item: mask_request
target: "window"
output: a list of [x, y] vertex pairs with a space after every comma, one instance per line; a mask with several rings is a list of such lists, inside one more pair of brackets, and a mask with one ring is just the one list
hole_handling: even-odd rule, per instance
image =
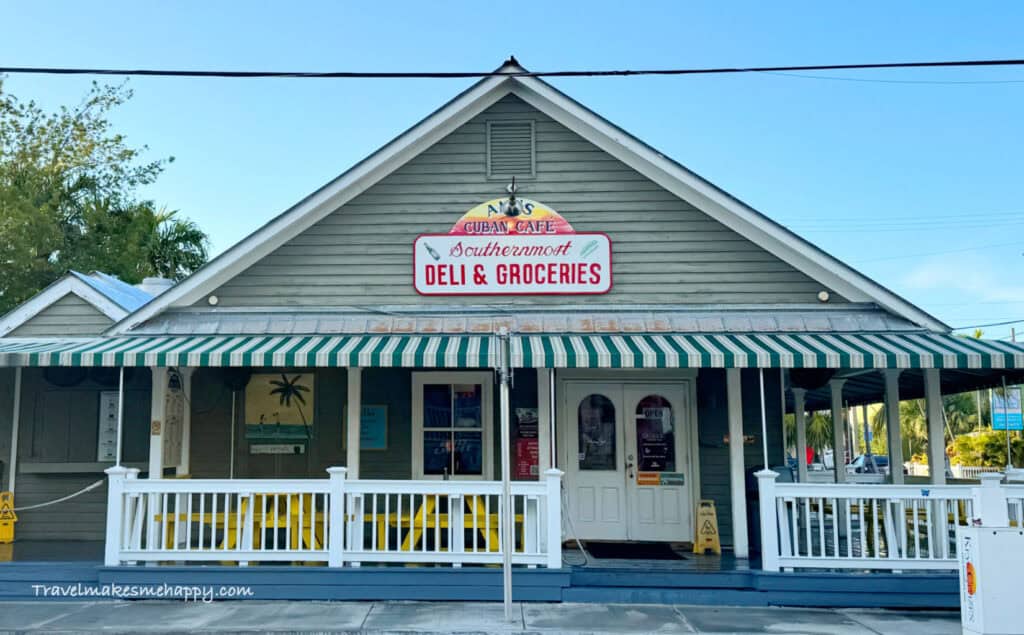
[[445, 478], [490, 479], [491, 451], [489, 445], [491, 422], [491, 378], [489, 373], [416, 373], [414, 377], [413, 403], [414, 429], [413, 458], [414, 478]]
[[660, 395], [648, 395], [639, 402], [636, 409], [636, 429], [639, 458], [639, 469], [643, 471], [664, 472], [676, 472], [675, 428], [672, 407], [669, 401]]
[[616, 418], [615, 407], [611, 400], [601, 394], [591, 394], [581, 401], [578, 408], [578, 469], [593, 471], [613, 471], [617, 469], [616, 450]]

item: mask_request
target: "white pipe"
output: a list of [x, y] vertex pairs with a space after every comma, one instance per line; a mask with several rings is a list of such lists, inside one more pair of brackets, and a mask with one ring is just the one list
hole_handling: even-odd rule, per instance
[[12, 413], [12, 431], [9, 468], [8, 485], [8, 490], [14, 494], [15, 489], [17, 466], [17, 459], [19, 439], [22, 368], [18, 366], [15, 371], [13, 400]]
[[124, 367], [122, 366], [119, 371], [118, 411], [117, 416], [117, 430], [115, 466], [121, 466], [122, 456], [123, 433], [124, 401]]
[[556, 409], [555, 388], [556, 384], [555, 377], [556, 370], [552, 368], [549, 374], [549, 405], [550, 437], [549, 443], [550, 451], [550, 467], [557, 469], [556, 434]]
[[501, 445], [502, 513], [500, 519], [502, 531], [501, 542], [502, 551], [503, 593], [504, 610], [506, 620], [512, 620], [512, 590], [511, 559], [514, 519], [511, 496], [510, 451], [510, 432], [509, 409], [510, 405], [509, 384], [509, 332], [503, 328], [500, 334], [501, 348], [501, 368], [499, 372], [500, 384], [500, 411]]

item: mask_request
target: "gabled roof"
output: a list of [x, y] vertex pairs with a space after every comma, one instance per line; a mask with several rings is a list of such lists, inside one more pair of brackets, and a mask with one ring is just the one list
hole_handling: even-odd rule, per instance
[[122, 334], [170, 307], [191, 305], [358, 195], [508, 94], [513, 94], [719, 222], [855, 303], [873, 303], [926, 329], [948, 332], [950, 327], [918, 307], [795, 234], [608, 121], [538, 78], [521, 75], [527, 71], [512, 59], [496, 70], [499, 74], [484, 78], [411, 128], [208, 263], [185, 280], [112, 327], [108, 332]]
[[146, 304], [153, 296], [146, 292], [105, 273], [97, 272], [86, 274], [75, 271], [71, 271], [35, 295], [0, 318], [0, 337], [3, 337], [41, 313], [55, 303], [69, 294], [75, 295], [91, 305], [115, 322]]

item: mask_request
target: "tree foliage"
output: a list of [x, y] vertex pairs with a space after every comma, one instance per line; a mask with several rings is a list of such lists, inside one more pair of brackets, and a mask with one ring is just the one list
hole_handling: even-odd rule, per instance
[[22, 101], [4, 90], [0, 82], [0, 313], [9, 310], [70, 270], [101, 270], [134, 284], [151, 275], [180, 279], [205, 263], [209, 243], [205, 234], [193, 223], [136, 196], [137, 189], [153, 183], [172, 158], [144, 161], [145, 146], [134, 148], [112, 126], [108, 115], [132, 97], [127, 87], [93, 84], [79, 105], [47, 112], [34, 101]]

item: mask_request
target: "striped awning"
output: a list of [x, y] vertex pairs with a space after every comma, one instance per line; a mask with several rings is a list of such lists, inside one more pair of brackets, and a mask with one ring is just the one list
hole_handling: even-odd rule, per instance
[[837, 333], [817, 334], [803, 333], [693, 334], [550, 335], [518, 336], [513, 338], [511, 362], [514, 367], [585, 368], [789, 368], [870, 369], [898, 368], [983, 369], [1024, 369], [1024, 346], [1004, 342], [966, 338], [942, 334], [920, 332], [875, 334], [855, 333]]
[[494, 336], [446, 335], [393, 335], [282, 336], [169, 336], [96, 338], [74, 341], [30, 341], [0, 340], [0, 366], [159, 367], [164, 366], [211, 367], [338, 367], [491, 368], [499, 365], [499, 348]]

